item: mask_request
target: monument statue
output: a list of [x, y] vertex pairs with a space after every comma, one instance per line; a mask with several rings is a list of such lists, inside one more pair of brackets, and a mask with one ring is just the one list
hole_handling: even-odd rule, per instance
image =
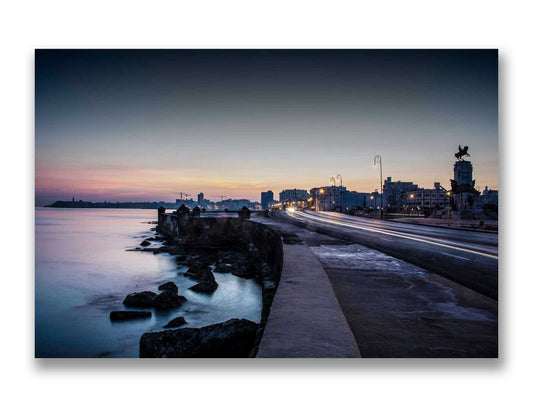
[[453, 209], [453, 216], [459, 219], [476, 219], [477, 215], [474, 205], [476, 197], [481, 193], [475, 189], [475, 181], [473, 178], [473, 167], [471, 161], [465, 161], [464, 157], [470, 157], [467, 145], [463, 148], [459, 144], [458, 152], [454, 154], [457, 160], [454, 164], [454, 178], [450, 180], [451, 184], [451, 191], [453, 195], [450, 202]]
[[466, 146], [463, 148], [462, 149], [460, 144], [458, 147], [459, 152], [455, 153], [456, 160], [464, 161], [463, 157], [466, 156], [470, 157], [470, 155], [468, 152], [468, 146]]

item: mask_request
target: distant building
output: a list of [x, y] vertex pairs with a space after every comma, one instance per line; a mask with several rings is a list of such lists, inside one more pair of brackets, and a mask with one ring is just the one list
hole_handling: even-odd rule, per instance
[[[343, 192], [343, 210], [356, 209], [360, 209], [373, 208], [375, 204], [374, 199], [375, 193], [367, 193], [352, 191]], [[379, 195], [378, 197], [378, 203], [379, 201]]]
[[302, 201], [306, 201], [309, 197], [309, 194], [307, 190], [297, 189], [286, 189], [288, 190], [284, 190], [279, 193], [279, 201], [282, 203]]
[[[319, 210], [327, 211], [336, 210], [340, 208], [341, 203], [341, 194], [342, 192], [343, 207], [347, 207], [346, 206], [344, 201], [346, 193], [346, 187], [327, 186], [323, 187], [315, 187], [310, 190], [310, 195], [315, 205], [317, 199], [318, 203]], [[323, 193], [319, 192], [323, 189]]]
[[227, 199], [216, 203], [218, 209], [238, 210], [245, 206], [250, 209], [254, 209], [255, 203], [253, 205], [250, 200], [244, 199]]
[[417, 190], [419, 186], [411, 182], [406, 182], [398, 181], [392, 182], [391, 177], [387, 177], [383, 185], [384, 207], [387, 212], [403, 212], [405, 209], [411, 192]]
[[192, 209], [195, 205], [195, 201], [194, 201], [191, 199], [176, 199], [175, 204], [177, 209], [182, 206], [180, 205], [185, 205], [188, 207]]
[[479, 198], [479, 199], [482, 205], [489, 205], [487, 204], [499, 206], [498, 205], [498, 190], [489, 190], [487, 185]]
[[261, 206], [264, 210], [269, 208], [269, 204], [273, 202], [274, 200], [274, 196], [272, 191], [270, 189], [269, 191], [263, 192], [261, 192]]
[[442, 187], [439, 182], [434, 182], [434, 189], [422, 188], [418, 188], [415, 190], [410, 191], [405, 194], [406, 203], [403, 212], [414, 214], [423, 214], [427, 216], [436, 210], [441, 210], [450, 205], [450, 195], [447, 190]]
[[498, 219], [498, 190], [489, 190], [487, 186], [477, 198], [474, 204], [475, 208], [482, 211], [484, 214], [486, 219]]
[[203, 193], [199, 193], [197, 197], [197, 202], [198, 206], [203, 206], [204, 204], [204, 195]]

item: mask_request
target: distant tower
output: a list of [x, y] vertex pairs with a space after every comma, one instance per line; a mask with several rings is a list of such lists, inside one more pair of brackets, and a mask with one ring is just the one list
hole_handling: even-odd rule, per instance
[[204, 194], [203, 193], [199, 193], [197, 198], [198, 204], [199, 206], [203, 206], [204, 196]]
[[72, 198], [72, 202], [75, 202], [75, 198], [73, 196]]
[[261, 204], [263, 209], [268, 209], [268, 205], [273, 201], [273, 193], [270, 189], [269, 191], [263, 192], [261, 192]]

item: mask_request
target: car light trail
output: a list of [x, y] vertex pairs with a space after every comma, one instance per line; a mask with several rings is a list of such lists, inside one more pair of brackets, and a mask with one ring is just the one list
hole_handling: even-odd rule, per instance
[[320, 219], [316, 216], [301, 212], [293, 212], [287, 214], [293, 217], [312, 221], [320, 223], [327, 223], [338, 226], [341, 226], [358, 229], [387, 235], [411, 240], [434, 245], [451, 249], [483, 256], [498, 260], [498, 257], [490, 254], [478, 251], [452, 245], [438, 241], [420, 238], [400, 232], [395, 232], [387, 231], [373, 227], [363, 226], [347, 223], [321, 217]]

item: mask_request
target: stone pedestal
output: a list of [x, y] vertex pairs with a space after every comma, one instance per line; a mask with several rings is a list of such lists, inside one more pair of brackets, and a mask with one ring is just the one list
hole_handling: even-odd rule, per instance
[[471, 162], [467, 161], [457, 161], [454, 165], [454, 180], [457, 182], [458, 186], [465, 185], [472, 186], [472, 181], [473, 167]]
[[452, 214], [452, 218], [459, 219], [477, 219], [477, 214], [473, 207], [473, 203], [479, 193], [474, 187], [473, 172], [473, 167], [471, 161], [457, 161], [454, 165], [454, 178], [455, 186], [452, 181], [452, 186], [456, 211]]

